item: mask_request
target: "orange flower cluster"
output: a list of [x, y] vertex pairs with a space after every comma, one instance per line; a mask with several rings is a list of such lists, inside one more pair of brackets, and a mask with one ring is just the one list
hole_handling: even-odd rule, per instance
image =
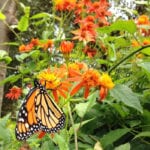
[[74, 9], [75, 8], [76, 0], [53, 0], [56, 10], [61, 11], [70, 11]]
[[109, 3], [105, 0], [96, 1], [92, 2], [91, 0], [79, 0], [77, 4], [76, 2], [75, 15], [76, 15], [75, 24], [76, 22], [79, 26], [79, 29], [71, 32], [75, 35], [73, 39], [76, 40], [83, 41], [87, 43], [91, 41], [95, 41], [96, 37], [96, 28], [102, 26], [108, 25], [109, 24], [107, 21], [106, 17], [111, 15], [112, 14], [108, 11], [109, 5]]
[[133, 47], [137, 47], [141, 46], [150, 45], [150, 39], [145, 39], [141, 42], [139, 42], [135, 40], [132, 40], [132, 45]]
[[89, 94], [91, 88], [99, 88], [100, 91], [99, 92], [100, 100], [102, 100], [107, 96], [108, 90], [113, 88], [114, 86], [114, 84], [111, 79], [109, 75], [107, 74], [103, 74], [101, 75], [97, 70], [93, 69], [89, 69], [82, 74], [80, 74], [80, 77], [79, 75], [77, 79], [76, 77], [71, 79], [71, 81], [77, 81], [79, 82], [72, 90], [70, 94], [72, 96], [78, 92], [81, 88], [84, 88], [85, 89], [84, 94], [84, 98], [87, 98]]
[[34, 48], [38, 46], [39, 47], [43, 49], [43, 50], [47, 50], [51, 49], [53, 45], [53, 41], [51, 40], [47, 40], [47, 41], [43, 43], [38, 40], [40, 39], [33, 39], [35, 38], [31, 39], [31, 40], [28, 44], [24, 45], [26, 44], [21, 44], [23, 45], [19, 46], [19, 52], [29, 52], [34, 49]]
[[148, 16], [146, 15], [143, 15], [139, 16], [139, 17], [136, 21], [136, 23], [140, 31], [140, 34], [141, 32], [143, 36], [150, 36], [150, 20]]
[[9, 93], [6, 94], [5, 97], [11, 100], [18, 100], [22, 93], [22, 89], [16, 86], [13, 86], [10, 90], [9, 88]]
[[[114, 86], [114, 84], [108, 74], [100, 74], [97, 70], [90, 68], [89, 69], [85, 63], [73, 63], [67, 65], [69, 66], [63, 65], [58, 68], [57, 67], [51, 68], [46, 69], [39, 73], [38, 77], [41, 83], [41, 84], [45, 85], [46, 89], [50, 89], [52, 91], [55, 101], [58, 102], [59, 96], [59, 95], [65, 98], [68, 97], [65, 95], [69, 92], [71, 96], [75, 95], [81, 88], [84, 88], [85, 89], [84, 93], [84, 97], [87, 98], [90, 92], [90, 89], [93, 88], [99, 88], [100, 92], [100, 100], [102, 100], [107, 96], [108, 90], [113, 88]], [[77, 83], [74, 88], [72, 85], [73, 85], [72, 82], [77, 82]], [[71, 86], [72, 88], [72, 90], [70, 92]]]

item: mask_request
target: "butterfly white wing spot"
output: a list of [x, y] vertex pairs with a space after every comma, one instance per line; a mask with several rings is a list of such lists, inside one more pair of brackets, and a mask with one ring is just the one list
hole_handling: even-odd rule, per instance
[[25, 123], [25, 127], [28, 128], [29, 128], [29, 124], [27, 123]]
[[19, 118], [18, 121], [20, 122], [24, 122], [24, 119], [23, 118]]

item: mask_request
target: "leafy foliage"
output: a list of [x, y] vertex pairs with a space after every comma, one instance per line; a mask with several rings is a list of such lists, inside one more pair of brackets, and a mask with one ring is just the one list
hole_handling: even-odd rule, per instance
[[[20, 83], [20, 86], [24, 89], [21, 99], [24, 99], [27, 92], [28, 87], [32, 86], [34, 78], [44, 79], [48, 76], [46, 86], [52, 86], [56, 88], [49, 88], [48, 93], [57, 101], [58, 105], [62, 108], [66, 116], [65, 128], [58, 133], [51, 135], [47, 134], [40, 140], [36, 133], [27, 140], [28, 145], [35, 150], [46, 149], [54, 149], [67, 150], [71, 149], [88, 150], [97, 150], [101, 149], [108, 150], [128, 150], [149, 149], [150, 125], [150, 114], [149, 110], [150, 102], [150, 87], [149, 83], [150, 79], [150, 19], [145, 15], [133, 20], [127, 20], [119, 19], [112, 22], [113, 18], [108, 9], [109, 4], [106, 0], [102, 9], [102, 5], [97, 5], [102, 1], [90, 1], [90, 4], [85, 1], [68, 1], [59, 5], [59, 1], [55, 0], [42, 2], [38, 1], [19, 3], [19, 9], [20, 17], [17, 28], [20, 32], [15, 34], [17, 35], [13, 47], [18, 50], [13, 52], [12, 58], [4, 51], [0, 49], [0, 61], [4, 61], [7, 65], [9, 69], [16, 70], [17, 74], [8, 73], [8, 77], [4, 80], [0, 81], [0, 85], [9, 83], [13, 85]], [[5, 149], [14, 149], [19, 148], [23, 145], [15, 139], [14, 130], [15, 122], [9, 119], [14, 116], [6, 115], [0, 121], [0, 128], [1, 132], [0, 139], [0, 145]], [[0, 20], [5, 20], [5, 16], [0, 11]], [[79, 9], [79, 5], [74, 5], [79, 2], [83, 9]], [[62, 83], [56, 89], [58, 83]], [[54, 78], [53, 82], [48, 81]], [[16, 44], [21, 46], [16, 48]], [[12, 61], [15, 61], [15, 67]], [[101, 9], [97, 9], [99, 6]], [[39, 77], [41, 74], [42, 78]]]

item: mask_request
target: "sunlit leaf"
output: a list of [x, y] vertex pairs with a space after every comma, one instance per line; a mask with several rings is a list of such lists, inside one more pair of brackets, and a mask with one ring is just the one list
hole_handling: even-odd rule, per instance
[[6, 18], [6, 17], [0, 10], [0, 20], [5, 20]]
[[21, 17], [20, 21], [18, 23], [18, 29], [23, 32], [23, 31], [27, 31], [29, 24], [29, 19], [30, 11], [30, 7], [25, 7], [24, 9], [25, 15]]
[[150, 56], [150, 47], [146, 47], [148, 48], [145, 48], [141, 51], [142, 53]]
[[94, 146], [94, 150], [103, 150], [103, 149], [100, 142], [98, 140]]
[[124, 20], [118, 20], [109, 26], [102, 27], [98, 29], [98, 32], [103, 33], [110, 33], [114, 31], [126, 31], [132, 34], [135, 33], [137, 28], [136, 27], [136, 23], [135, 25], [134, 21], [130, 20], [126, 21]]

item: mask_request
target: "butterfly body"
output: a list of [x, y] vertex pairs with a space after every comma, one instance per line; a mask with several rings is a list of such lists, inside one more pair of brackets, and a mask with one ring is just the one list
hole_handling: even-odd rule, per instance
[[36, 79], [34, 82], [34, 88], [32, 88], [26, 97], [24, 101], [18, 114], [18, 119], [16, 127], [16, 138], [19, 140], [25, 140], [30, 137], [30, 136], [36, 132], [41, 131], [47, 132], [48, 133], [52, 133], [56, 132], [64, 127], [65, 117], [64, 113], [61, 110], [48, 94], [44, 86], [42, 86]]

